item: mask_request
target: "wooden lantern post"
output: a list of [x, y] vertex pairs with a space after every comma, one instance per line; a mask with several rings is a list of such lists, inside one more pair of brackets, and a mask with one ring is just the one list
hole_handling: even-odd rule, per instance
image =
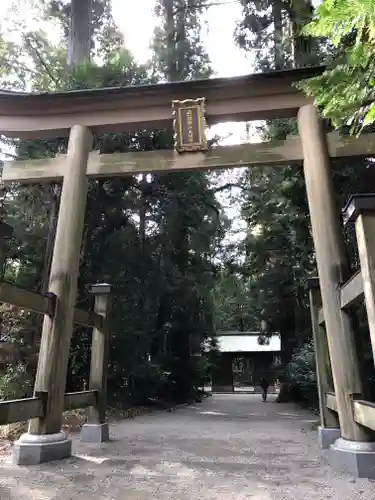
[[106, 418], [107, 400], [107, 385], [108, 365], [109, 343], [109, 330], [108, 325], [110, 317], [112, 302], [111, 292], [112, 286], [106, 283], [93, 285], [91, 291], [95, 298], [95, 302], [94, 311], [103, 317], [102, 329], [93, 328], [90, 372], [90, 390], [95, 390], [97, 394], [96, 405], [89, 408], [88, 422], [83, 426], [81, 434], [81, 440], [85, 442], [101, 442], [109, 440], [109, 434], [108, 423]]

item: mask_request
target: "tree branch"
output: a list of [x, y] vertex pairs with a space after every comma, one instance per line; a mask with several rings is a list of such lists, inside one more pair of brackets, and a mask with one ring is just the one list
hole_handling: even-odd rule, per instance
[[215, 194], [222, 191], [232, 188], [238, 188], [243, 190], [247, 189], [245, 187], [239, 184], [233, 183], [228, 183], [216, 188], [211, 190], [211, 192]]
[[0, 154], [5, 155], [3, 156], [7, 156], [14, 159], [19, 159], [19, 156], [15, 155], [11, 153], [6, 152], [2, 149], [0, 147]]
[[23, 35], [23, 39], [24, 41], [28, 46], [35, 54], [39, 61], [42, 65], [53, 82], [58, 86], [60, 82], [56, 78], [51, 71], [48, 65], [40, 54], [38, 50], [31, 42], [27, 37], [26, 35]]
[[177, 8], [173, 11], [173, 15], [175, 15], [182, 11], [191, 11], [203, 9], [206, 9], [210, 7], [226, 5], [233, 4], [237, 3], [237, 0], [230, 0], [214, 1], [206, 3], [204, 2], [206, 1], [203, 0], [187, 5], [186, 4], [182, 6]]

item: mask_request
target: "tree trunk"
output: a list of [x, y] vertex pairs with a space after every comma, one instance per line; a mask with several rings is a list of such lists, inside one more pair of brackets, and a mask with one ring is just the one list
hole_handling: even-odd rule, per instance
[[[90, 55], [92, 31], [92, 0], [71, 0], [71, 7], [70, 30], [68, 44], [68, 48], [67, 61], [69, 66], [72, 67], [90, 59]], [[45, 252], [43, 269], [41, 279], [41, 290], [43, 294], [47, 291], [54, 246], [61, 192], [61, 185], [54, 183], [51, 187], [52, 204], [49, 216], [49, 227]], [[41, 323], [43, 319], [41, 316]]]
[[145, 245], [146, 237], [146, 225], [147, 207], [147, 203], [145, 195], [145, 189], [147, 185], [147, 176], [142, 173], [139, 185], [141, 190], [140, 198], [139, 219], [139, 235], [141, 243], [142, 253], [142, 258], [144, 258]]
[[274, 0], [272, 7], [272, 14], [274, 22], [274, 38], [275, 60], [275, 69], [278, 70], [282, 69], [284, 66], [284, 60], [282, 43], [283, 37], [282, 12], [282, 8], [280, 0]]
[[71, 0], [71, 12], [70, 27], [68, 45], [68, 66], [73, 67], [83, 63], [90, 59], [90, 54], [92, 38], [92, 0]]
[[303, 0], [299, 3], [291, 4], [289, 6], [289, 14], [291, 26], [292, 46], [292, 53], [294, 65], [295, 68], [303, 67], [308, 65], [311, 52], [311, 38], [306, 36], [301, 33], [302, 27], [312, 18], [313, 12], [313, 8], [310, 0]]
[[[51, 204], [48, 217], [48, 223], [49, 227], [48, 232], [45, 253], [44, 260], [44, 264], [42, 272], [41, 283], [40, 291], [45, 294], [48, 290], [50, 268], [52, 260], [55, 236], [59, 206], [61, 190], [61, 186], [57, 184], [53, 184], [50, 188]], [[39, 319], [43, 320], [42, 315]]]
[[[67, 60], [69, 66], [72, 67], [90, 59], [92, 29], [92, 0], [71, 0], [71, 13]], [[46, 247], [44, 267], [42, 277], [42, 292], [46, 291], [48, 286], [50, 270], [53, 252], [58, 213], [61, 191], [61, 186], [57, 184], [51, 185], [51, 191], [53, 199], [49, 220], [49, 229]]]
[[167, 69], [168, 77], [169, 81], [178, 81], [179, 79], [177, 64], [176, 53], [175, 41], [176, 37], [175, 22], [174, 13], [174, 6], [172, 0], [163, 0], [163, 4], [165, 11], [165, 25], [167, 37], [168, 56], [167, 65]]

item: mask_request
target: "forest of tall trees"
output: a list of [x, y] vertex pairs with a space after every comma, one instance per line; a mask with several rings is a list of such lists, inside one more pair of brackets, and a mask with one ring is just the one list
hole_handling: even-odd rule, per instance
[[[303, 175], [299, 167], [285, 166], [245, 168], [236, 177], [235, 186], [242, 193], [238, 202], [245, 230], [231, 239], [234, 223], [220, 199], [232, 196], [233, 183], [226, 183], [226, 173], [173, 173], [90, 181], [80, 268], [78, 304], [91, 307], [90, 284], [102, 281], [111, 282], [117, 290], [111, 325], [109, 392], [112, 401], [143, 403], [154, 397], [179, 402], [194, 398], [210, 367], [207, 357], [195, 356], [203, 350], [203, 342], [221, 329], [259, 329], [260, 325], [281, 333], [283, 354], [280, 375], [286, 386], [299, 385], [312, 402], [315, 397], [309, 312], [302, 280], [316, 272]], [[0, 89], [50, 91], [139, 84], [205, 78], [215, 74], [202, 40], [202, 15], [221, 1], [157, 0], [154, 7], [157, 24], [151, 41], [152, 59], [143, 66], [134, 59], [113, 19], [110, 0], [42, 0], [29, 3], [29, 15], [43, 20], [43, 28], [34, 29], [25, 19], [23, 27], [16, 25], [15, 16], [0, 28]], [[318, 16], [311, 25], [314, 12], [309, 1], [238, 0], [243, 12], [233, 37], [239, 49], [255, 53], [255, 72], [328, 63], [328, 69], [318, 80], [306, 83], [305, 90], [315, 95], [327, 119], [327, 129], [338, 124], [347, 134], [349, 125], [371, 125], [373, 113], [373, 84], [369, 78], [360, 96], [354, 92], [364, 81], [359, 74], [360, 58], [356, 44], [356, 25], [336, 38], [337, 13], [318, 10]], [[61, 185], [10, 186], [5, 199], [5, 220], [15, 229], [4, 272], [5, 278], [30, 289], [46, 291], [52, 253]], [[2, 305], [2, 338], [16, 344], [19, 351], [28, 353], [0, 373], [0, 397], [23, 396], [31, 392], [41, 328], [40, 317]], [[95, 148], [101, 152], [141, 151], [173, 147], [171, 130], [137, 131], [131, 134], [106, 134], [95, 138]], [[332, 162], [338, 204], [343, 205], [350, 192], [366, 192], [373, 176], [368, 160], [358, 159]], [[82, 390], [88, 378], [91, 333], [82, 327], [76, 327], [72, 339], [67, 390]], [[66, 139], [52, 137], [49, 141], [19, 141], [0, 138], [3, 157], [34, 158], [66, 151]], [[294, 119], [264, 122], [258, 133], [267, 140], [298, 133]], [[353, 77], [351, 110], [343, 110], [349, 89], [337, 86], [337, 107], [331, 107], [330, 91], [323, 92], [322, 80], [332, 87], [338, 72]], [[353, 234], [348, 231], [347, 238], [354, 265], [356, 260]], [[60, 32], [58, 43], [51, 42], [47, 26]], [[368, 32], [361, 45], [373, 48], [373, 32]], [[365, 61], [367, 75], [371, 75], [373, 57]], [[364, 340], [364, 350], [371, 366], [371, 354]]]

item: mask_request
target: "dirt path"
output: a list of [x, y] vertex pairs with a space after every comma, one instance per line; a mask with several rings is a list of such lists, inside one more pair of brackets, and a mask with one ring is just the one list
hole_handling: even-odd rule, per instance
[[325, 455], [316, 445], [316, 433], [310, 430], [313, 416], [290, 405], [281, 405], [270, 402], [266, 404], [261, 403], [259, 395], [236, 394], [214, 396], [197, 405], [183, 408], [171, 413], [157, 413], [122, 422], [112, 426], [112, 441], [101, 446], [83, 444], [75, 439], [73, 448], [75, 456], [68, 460], [27, 468], [12, 467], [9, 457], [0, 457], [0, 500], [173, 500], [371, 500], [375, 499], [375, 483], [336, 475], [332, 472]]

